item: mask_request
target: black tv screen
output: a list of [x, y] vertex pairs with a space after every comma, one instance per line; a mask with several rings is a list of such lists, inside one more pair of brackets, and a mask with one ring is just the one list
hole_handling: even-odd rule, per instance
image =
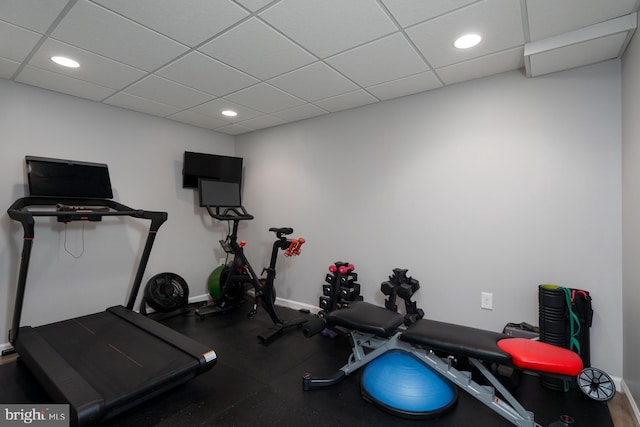
[[111, 199], [113, 196], [107, 164], [29, 156], [25, 156], [27, 168], [29, 195], [34, 196], [80, 198], [98, 198]]
[[216, 207], [241, 207], [241, 194], [240, 183], [231, 182], [227, 182], [203, 178], [199, 178], [198, 182], [200, 206], [203, 207], [209, 206]]
[[184, 153], [183, 176], [183, 188], [198, 188], [198, 178], [205, 178], [234, 183], [241, 183], [242, 177], [243, 158], [185, 151]]

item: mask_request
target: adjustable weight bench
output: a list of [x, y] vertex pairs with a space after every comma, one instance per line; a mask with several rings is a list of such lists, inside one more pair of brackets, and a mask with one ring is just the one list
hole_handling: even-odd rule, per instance
[[[594, 368], [583, 369], [581, 357], [569, 350], [537, 341], [520, 338], [514, 338], [504, 334], [453, 324], [423, 319], [419, 319], [405, 329], [401, 329], [404, 319], [401, 314], [366, 302], [354, 302], [349, 307], [327, 313], [325, 317], [315, 319], [302, 329], [305, 336], [312, 336], [324, 329], [337, 327], [348, 330], [352, 351], [347, 363], [329, 378], [315, 378], [308, 374], [303, 377], [303, 389], [307, 390], [334, 385], [352, 373], [390, 351], [407, 353], [484, 404], [516, 426], [525, 427], [539, 427], [534, 418], [487, 368], [483, 362], [495, 363], [523, 370], [533, 371], [576, 381], [579, 389], [590, 398], [599, 401], [606, 401], [612, 398], [615, 392], [614, 383], [607, 374]], [[480, 385], [473, 380], [470, 372], [460, 371], [453, 366], [450, 358], [441, 355], [466, 358], [492, 386]]]

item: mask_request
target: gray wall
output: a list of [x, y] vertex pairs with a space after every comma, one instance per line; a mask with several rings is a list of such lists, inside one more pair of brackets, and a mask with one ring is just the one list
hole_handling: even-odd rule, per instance
[[[622, 212], [623, 240], [623, 337], [624, 381], [635, 401], [640, 401], [640, 346], [638, 335], [640, 328], [640, 252], [640, 167], [640, 123], [638, 119], [640, 115], [640, 42], [637, 35], [630, 45], [623, 60], [622, 77], [622, 172], [623, 208]], [[636, 405], [635, 412], [640, 416]]]
[[[507, 321], [537, 322], [537, 285], [551, 283], [590, 290], [596, 312], [592, 334], [592, 362], [616, 377], [622, 376], [621, 135], [621, 62], [612, 61], [530, 80], [514, 72], [237, 137], [229, 136], [0, 80], [1, 177], [0, 202], [6, 206], [25, 193], [24, 154], [38, 155], [109, 163], [117, 199], [134, 207], [169, 211], [169, 221], [160, 231], [145, 279], [160, 271], [173, 271], [186, 277], [194, 296], [204, 292], [204, 281], [221, 254], [216, 244], [226, 228], [214, 223], [197, 207], [194, 192], [180, 188], [181, 157], [184, 149], [245, 157], [244, 201], [257, 219], [242, 226], [240, 232], [256, 270], [267, 264], [272, 237], [267, 227], [291, 226], [308, 241], [299, 257], [278, 259], [277, 296], [300, 305], [316, 306], [327, 266], [338, 259], [355, 263], [366, 300], [383, 303], [379, 287], [395, 267], [403, 267], [422, 284], [416, 299], [429, 317], [499, 331]], [[100, 224], [71, 224], [66, 228], [51, 221], [38, 226], [23, 324], [36, 325], [95, 311], [124, 301], [146, 230], [134, 221]], [[4, 214], [0, 218], [2, 246], [0, 257], [0, 330], [7, 331], [12, 308], [21, 239], [21, 228]], [[494, 293], [494, 311], [480, 310], [481, 291]]]
[[[23, 229], [5, 213], [14, 200], [27, 194], [24, 155], [31, 155], [108, 163], [115, 199], [134, 208], [168, 211], [169, 220], [160, 228], [142, 285], [154, 274], [166, 271], [178, 273], [185, 278], [196, 294], [205, 289], [206, 278], [220, 257], [214, 252], [219, 238], [224, 237], [222, 227], [214, 226], [204, 210], [196, 206], [195, 191], [181, 188], [182, 157], [185, 150], [234, 155], [234, 137], [195, 127], [23, 85], [0, 79], [0, 156], [2, 163], [0, 170], [0, 261], [0, 329], [5, 343], [12, 315]], [[109, 306], [125, 303], [149, 224], [136, 220], [111, 218], [98, 225], [90, 223], [71, 223], [66, 227], [48, 219], [38, 220], [24, 308], [23, 324], [33, 326], [102, 310]]]
[[[532, 79], [515, 72], [236, 137], [236, 153], [245, 158], [245, 205], [257, 216], [244, 233], [250, 255], [266, 263], [270, 226], [291, 226], [308, 241], [300, 258], [280, 260], [278, 296], [316, 306], [327, 266], [338, 259], [355, 264], [366, 301], [384, 302], [379, 287], [395, 267], [406, 268], [422, 285], [415, 298], [430, 318], [499, 331], [508, 321], [537, 323], [537, 290], [542, 282], [589, 290], [594, 300], [595, 316], [591, 334], [592, 363], [616, 377], [622, 376], [621, 177], [621, 71], [620, 60]], [[494, 293], [494, 310], [480, 309], [481, 291]]]

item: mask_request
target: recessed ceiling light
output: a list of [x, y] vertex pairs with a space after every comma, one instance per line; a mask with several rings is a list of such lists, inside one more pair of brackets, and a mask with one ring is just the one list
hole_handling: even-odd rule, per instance
[[66, 57], [58, 56], [54, 56], [50, 59], [54, 62], [60, 65], [71, 68], [77, 68], [81, 65], [78, 62], [72, 59]]
[[223, 113], [222, 114], [228, 117], [233, 117], [237, 116], [238, 113], [236, 111], [230, 110], [225, 110], [221, 112]]
[[464, 49], [470, 48], [479, 44], [481, 40], [481, 36], [477, 34], [467, 34], [458, 38], [454, 43], [455, 48]]

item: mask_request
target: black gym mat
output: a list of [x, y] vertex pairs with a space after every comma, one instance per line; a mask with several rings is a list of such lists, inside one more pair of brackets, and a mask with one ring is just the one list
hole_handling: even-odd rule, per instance
[[[193, 315], [175, 317], [162, 323], [214, 349], [218, 355], [218, 363], [208, 372], [102, 424], [106, 426], [166, 427], [173, 426], [316, 426], [347, 426], [508, 427], [512, 425], [463, 391], [459, 392], [458, 402], [450, 412], [431, 420], [408, 420], [385, 413], [362, 399], [359, 388], [359, 374], [353, 375], [334, 387], [304, 392], [301, 383], [302, 375], [307, 371], [319, 376], [329, 375], [345, 364], [350, 350], [345, 338], [329, 339], [319, 335], [307, 340], [297, 328], [287, 332], [267, 347], [258, 342], [257, 335], [272, 324], [262, 309], [254, 319], [246, 319], [249, 303], [231, 312], [201, 320]], [[607, 405], [589, 400], [575, 389], [565, 393], [544, 388], [537, 377], [524, 375], [520, 385], [514, 393], [524, 407], [535, 413], [536, 422], [546, 427], [561, 415], [566, 413], [575, 419], [575, 426], [613, 427]], [[0, 366], [0, 403], [48, 403], [46, 395], [20, 362]], [[297, 311], [278, 308], [284, 318], [300, 316]]]

